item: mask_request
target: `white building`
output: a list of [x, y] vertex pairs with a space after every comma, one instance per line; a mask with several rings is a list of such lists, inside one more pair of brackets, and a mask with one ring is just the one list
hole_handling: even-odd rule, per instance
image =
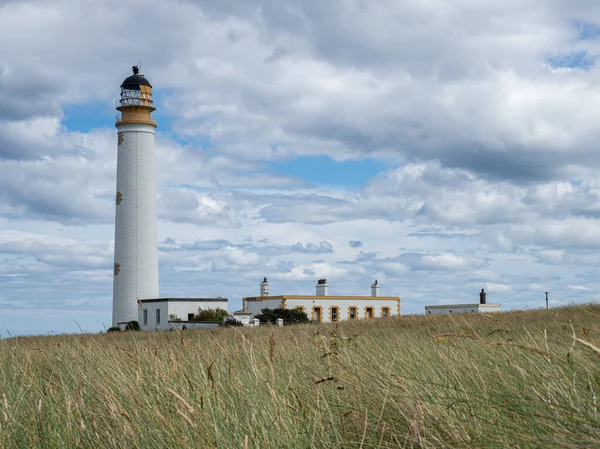
[[452, 305], [445, 305], [425, 306], [425, 313], [429, 315], [470, 313], [478, 313], [499, 312], [501, 307], [500, 304], [456, 304]]
[[133, 66], [133, 74], [122, 82], [116, 125], [118, 132], [116, 203], [113, 297], [113, 308], [112, 321], [113, 325], [138, 319], [138, 299], [159, 298], [156, 204], [155, 168], [155, 154], [154, 143], [156, 123], [152, 115], [153, 110], [152, 87], [148, 79], [138, 73], [138, 68]]
[[203, 310], [211, 309], [215, 310], [219, 308], [228, 311], [228, 302], [227, 298], [219, 298], [171, 298], [145, 299], [140, 301], [136, 318], [141, 330], [168, 330], [172, 328], [181, 328], [184, 326], [187, 328], [212, 327], [216, 326], [220, 323], [212, 323], [193, 321], [194, 316]]
[[483, 288], [479, 294], [480, 298], [480, 302], [475, 304], [458, 304], [425, 306], [425, 314], [428, 315], [451, 314], [470, 313], [479, 313], [500, 312], [501, 304], [487, 304], [486, 293]]
[[244, 326], [249, 326], [253, 324], [253, 317], [252, 313], [248, 312], [244, 312], [243, 310], [239, 310], [227, 316], [226, 320], [232, 321], [232, 320], [237, 322], [243, 325]]
[[[278, 308], [289, 309], [299, 309], [306, 313], [309, 319], [319, 322], [334, 322], [353, 319], [400, 316], [400, 298], [395, 296], [379, 296], [379, 284], [377, 280], [371, 287], [371, 296], [329, 296], [328, 291], [328, 286], [325, 279], [319, 279], [316, 285], [316, 295], [287, 295], [247, 297], [243, 299], [243, 310], [255, 315], [260, 314], [262, 309], [274, 309]], [[260, 285], [260, 293], [268, 292], [268, 284], [266, 278]]]

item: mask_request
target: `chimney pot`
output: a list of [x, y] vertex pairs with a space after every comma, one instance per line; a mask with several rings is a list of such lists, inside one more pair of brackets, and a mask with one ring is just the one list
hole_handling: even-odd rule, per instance
[[325, 278], [317, 280], [316, 291], [316, 296], [327, 296], [328, 292], [328, 286]]

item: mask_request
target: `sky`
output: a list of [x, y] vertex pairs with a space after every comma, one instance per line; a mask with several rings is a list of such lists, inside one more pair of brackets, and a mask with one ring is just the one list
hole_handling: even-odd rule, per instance
[[600, 299], [600, 67], [600, 7], [597, 0], [371, 0], [102, 0], [1, 0], [0, 5], [0, 336], [102, 331], [111, 322], [117, 137], [114, 126], [119, 86], [137, 63], [153, 83], [158, 126], [156, 140], [160, 285], [161, 297], [228, 297], [230, 311], [241, 307], [241, 298], [258, 294], [260, 280], [267, 275], [272, 294], [314, 294], [316, 279], [326, 277], [331, 295], [368, 295], [376, 278], [382, 295], [401, 296], [403, 314], [423, 313], [425, 305], [477, 301], [481, 287], [488, 291], [488, 302], [501, 303], [503, 310], [540, 308], [549, 290], [551, 307]]

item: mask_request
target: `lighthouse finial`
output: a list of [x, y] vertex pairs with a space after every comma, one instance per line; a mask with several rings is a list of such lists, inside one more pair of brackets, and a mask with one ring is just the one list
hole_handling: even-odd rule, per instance
[[139, 67], [136, 65], [135, 64], [132, 68], [134, 76], [135, 74], [136, 76], [139, 72]]

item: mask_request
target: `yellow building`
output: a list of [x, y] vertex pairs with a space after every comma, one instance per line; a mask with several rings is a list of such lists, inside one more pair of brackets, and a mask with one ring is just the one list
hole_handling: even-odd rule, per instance
[[243, 298], [243, 310], [255, 315], [260, 314], [262, 309], [274, 309], [278, 308], [289, 309], [299, 309], [306, 313], [309, 319], [319, 322], [337, 322], [342, 320], [398, 316], [400, 315], [400, 298], [396, 296], [379, 296], [379, 284], [377, 280], [371, 285], [371, 296], [328, 296], [328, 284], [324, 278], [317, 281], [315, 296], [305, 295], [280, 295], [270, 296], [268, 283], [266, 277], [260, 285], [261, 296]]

